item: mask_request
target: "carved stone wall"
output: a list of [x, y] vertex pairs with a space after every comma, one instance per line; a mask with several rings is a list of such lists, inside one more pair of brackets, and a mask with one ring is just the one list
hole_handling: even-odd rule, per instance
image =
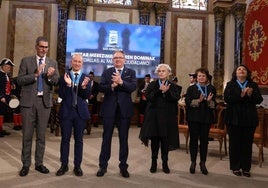
[[35, 39], [39, 36], [46, 36], [49, 40], [50, 38], [51, 9], [51, 4], [43, 4], [33, 3], [25, 5], [24, 3], [18, 2], [10, 2], [10, 10], [13, 14], [9, 14], [8, 26], [7, 39], [6, 53], [9, 58], [13, 60], [16, 65], [13, 70], [13, 75], [15, 76], [17, 75], [20, 62], [21, 58], [25, 56], [34, 55], [35, 53]]

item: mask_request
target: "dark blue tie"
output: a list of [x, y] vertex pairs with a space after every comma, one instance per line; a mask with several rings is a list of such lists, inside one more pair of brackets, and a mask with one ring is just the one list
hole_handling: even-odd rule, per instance
[[74, 78], [75, 87], [74, 85], [74, 100], [73, 105], [75, 108], [77, 104], [77, 100], [78, 86], [77, 81], [79, 73], [78, 75], [78, 73], [74, 73], [75, 77]]
[[122, 70], [120, 69], [118, 69], [118, 73], [121, 75], [122, 74]]
[[[42, 92], [43, 91], [43, 87], [42, 74], [43, 71], [39, 74], [38, 79], [38, 89], [37, 87], [38, 91], [38, 92]], [[39, 61], [39, 67], [42, 63], [42, 60], [44, 59], [40, 58]]]

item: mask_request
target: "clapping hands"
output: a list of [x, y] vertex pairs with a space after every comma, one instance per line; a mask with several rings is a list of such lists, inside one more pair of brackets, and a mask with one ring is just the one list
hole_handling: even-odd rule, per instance
[[253, 92], [253, 88], [247, 87], [241, 91], [241, 97], [242, 97], [246, 96], [244, 95], [251, 96]]
[[165, 93], [168, 89], [169, 91], [170, 85], [171, 84], [167, 84], [167, 85], [164, 83], [163, 82], [160, 86], [160, 88], [159, 89], [163, 92], [161, 93]]

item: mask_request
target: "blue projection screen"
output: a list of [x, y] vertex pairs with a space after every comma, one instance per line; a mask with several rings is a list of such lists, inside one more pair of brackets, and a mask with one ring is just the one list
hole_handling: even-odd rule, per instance
[[83, 72], [87, 74], [92, 70], [96, 76], [100, 76], [105, 69], [113, 65], [112, 58], [114, 51], [119, 50], [123, 50], [126, 55], [126, 61], [125, 65], [135, 70], [137, 78], [143, 78], [145, 74], [149, 73], [153, 76], [155, 68], [160, 62], [161, 26], [138, 25], [130, 24], [122, 24], [103, 22], [94, 22], [86, 21], [68, 20], [67, 29], [67, 38], [66, 61], [66, 68], [70, 68], [71, 55], [74, 53], [82, 53], [84, 58]]

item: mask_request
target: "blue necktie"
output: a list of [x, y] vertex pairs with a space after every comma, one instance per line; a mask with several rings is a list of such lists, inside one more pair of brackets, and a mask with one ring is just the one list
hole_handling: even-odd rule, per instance
[[78, 84], [76, 84], [77, 82], [78, 76], [79, 74], [78, 73], [74, 73], [75, 76], [74, 81], [75, 84], [74, 89], [74, 101], [73, 104], [75, 108], [77, 104], [77, 98], [78, 88]]
[[122, 70], [120, 69], [118, 69], [119, 74], [121, 75], [122, 74]]
[[[37, 87], [38, 91], [38, 92], [42, 92], [43, 90], [43, 85], [42, 76], [43, 70], [40, 75], [39, 73], [38, 80], [38, 89]], [[42, 63], [42, 60], [44, 59], [40, 58], [39, 61], [39, 67]]]

